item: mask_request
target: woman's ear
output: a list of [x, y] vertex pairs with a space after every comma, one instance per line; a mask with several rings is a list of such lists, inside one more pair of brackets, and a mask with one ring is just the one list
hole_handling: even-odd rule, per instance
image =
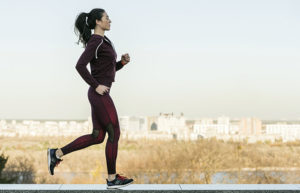
[[97, 19], [96, 20], [96, 24], [101, 25], [102, 23], [102, 21]]

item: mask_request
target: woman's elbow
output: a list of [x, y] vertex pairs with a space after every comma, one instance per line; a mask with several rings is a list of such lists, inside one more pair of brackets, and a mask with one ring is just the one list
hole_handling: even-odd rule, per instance
[[75, 66], [76, 69], [79, 70], [82, 68], [82, 64], [81, 66], [80, 63], [77, 63]]

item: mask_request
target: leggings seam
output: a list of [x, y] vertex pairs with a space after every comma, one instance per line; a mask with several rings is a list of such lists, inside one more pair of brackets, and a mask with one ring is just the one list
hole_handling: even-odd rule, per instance
[[[109, 115], [107, 108], [106, 110], [106, 106], [102, 100], [104, 99], [102, 99], [100, 100], [103, 105], [106, 112], [109, 118], [111, 124], [113, 124], [112, 119], [111, 121], [110, 113]], [[105, 127], [107, 130], [106, 126], [105, 124]]]

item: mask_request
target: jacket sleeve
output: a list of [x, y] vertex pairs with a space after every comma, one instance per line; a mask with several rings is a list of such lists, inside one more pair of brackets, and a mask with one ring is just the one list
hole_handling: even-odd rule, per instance
[[124, 65], [121, 63], [121, 60], [117, 62], [116, 65], [116, 71], [121, 70], [119, 69], [123, 68]]
[[96, 89], [99, 84], [94, 78], [88, 70], [87, 68], [87, 64], [92, 60], [95, 55], [96, 50], [99, 45], [101, 41], [101, 39], [97, 39], [99, 38], [91, 40], [87, 43], [87, 45], [84, 51], [78, 60], [76, 65], [76, 69], [80, 75], [84, 80], [87, 84], [89, 84], [92, 88]]

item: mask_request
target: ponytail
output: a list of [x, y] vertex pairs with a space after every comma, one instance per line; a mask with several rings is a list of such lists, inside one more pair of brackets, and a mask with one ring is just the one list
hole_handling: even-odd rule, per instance
[[96, 25], [96, 19], [101, 20], [102, 16], [105, 11], [104, 9], [96, 8], [87, 13], [83, 12], [78, 15], [75, 21], [75, 29], [74, 27], [75, 34], [79, 36], [79, 38], [77, 43], [79, 46], [79, 42], [81, 42], [86, 48], [87, 43], [91, 36], [91, 29], [94, 29]]

